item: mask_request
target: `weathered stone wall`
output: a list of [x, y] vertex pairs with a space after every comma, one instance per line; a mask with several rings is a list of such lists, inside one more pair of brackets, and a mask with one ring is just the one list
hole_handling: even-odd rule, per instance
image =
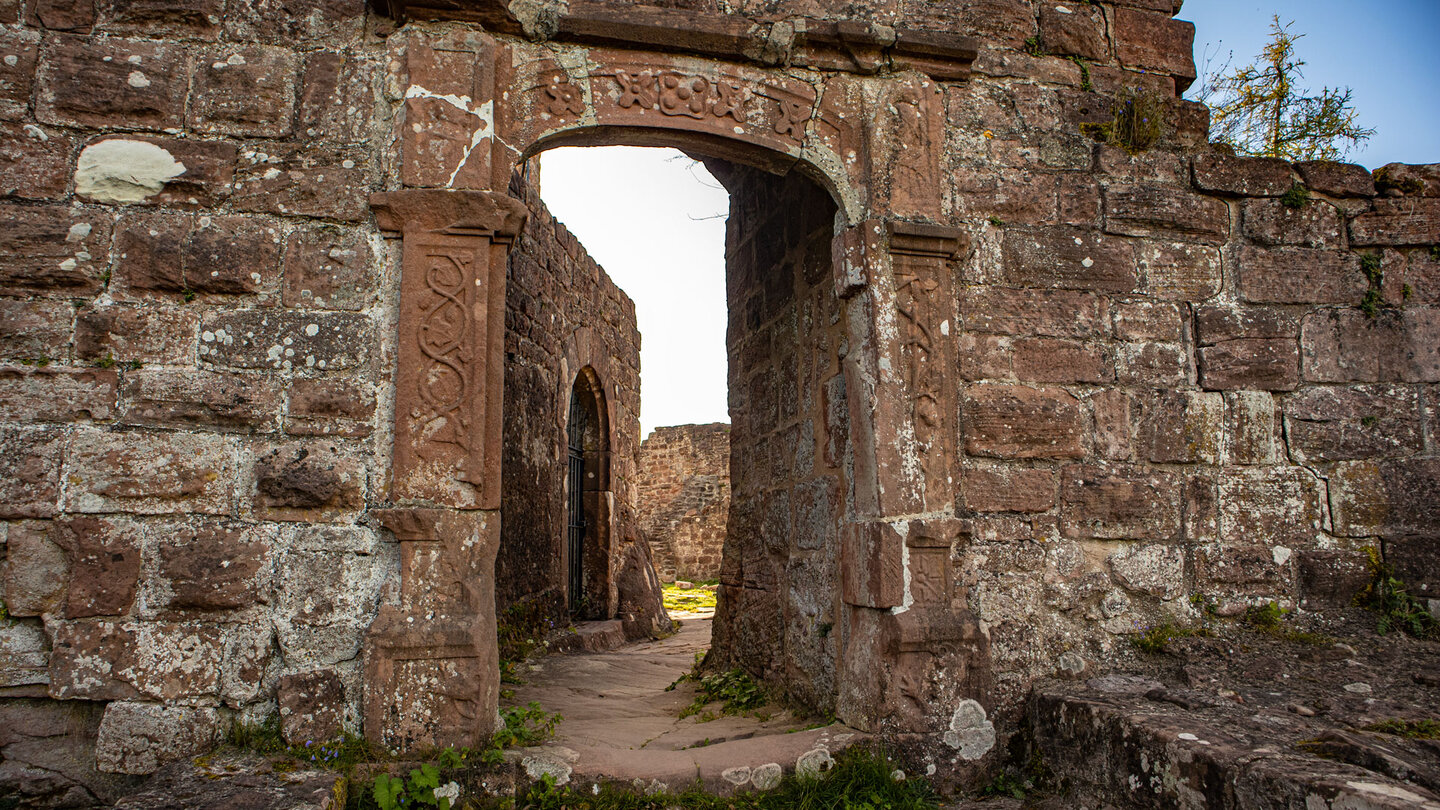
[[846, 432], [844, 387], [839, 370], [844, 308], [829, 279], [835, 206], [825, 191], [795, 172], [781, 178], [752, 169], [710, 161], [706, 165], [731, 193], [726, 245], [727, 270], [731, 474], [732, 492], [722, 561], [714, 637], [714, 657], [720, 666], [742, 666], [785, 687], [792, 697], [823, 713], [833, 711], [839, 634], [833, 632], [839, 605], [837, 580]]
[[730, 503], [730, 427], [728, 423], [658, 427], [641, 444], [638, 490], [639, 523], [652, 551], [656, 570], [663, 578], [699, 581], [718, 580]]
[[[575, 364], [547, 328], [554, 269], [524, 263], [525, 246], [559, 242], [540, 213], [509, 272], [534, 306], [507, 337], [490, 316], [505, 250], [524, 212], [504, 195], [518, 151], [563, 141], [656, 141], [792, 172], [786, 177], [714, 163], [733, 195], [728, 253], [734, 481], [715, 637], [719, 661], [758, 671], [806, 703], [876, 729], [928, 733], [925, 754], [949, 776], [994, 762], [1032, 679], [1116, 661], [1143, 625], [1272, 598], [1310, 608], [1343, 603], [1365, 578], [1368, 546], [1429, 595], [1440, 589], [1436, 550], [1440, 514], [1440, 169], [1235, 160], [1208, 146], [1204, 108], [1175, 98], [1194, 77], [1193, 32], [1172, 0], [875, 2], [862, 10], [898, 28], [810, 25], [771, 2], [695, 6], [754, 17], [650, 18], [631, 5], [609, 19], [578, 0], [562, 15], [528, 20], [540, 42], [519, 39], [497, 3], [428, 0], [431, 9], [481, 9], [458, 23], [396, 23], [339, 0], [297, 14], [242, 0], [159, 9], [152, 4], [0, 0], [0, 516], [5, 553], [1, 683], [5, 699], [93, 701], [66, 729], [96, 729], [95, 757], [103, 771], [140, 771], [207, 745], [229, 718], [281, 713], [293, 740], [360, 723], [363, 679], [372, 737], [387, 744], [474, 743], [489, 729], [497, 686], [486, 566], [503, 500], [498, 357], [513, 343], [527, 366], [511, 403], [559, 402], [568, 376], [625, 341], [623, 323], [573, 331]], [[1155, 144], [1115, 144], [1116, 98], [1138, 97], [1143, 122], [1164, 122]], [[115, 785], [87, 765], [53, 784], [103, 798]], [[5, 763], [38, 762], [37, 743], [70, 731], [3, 740]], [[521, 470], [550, 453], [563, 418], [535, 427]], [[637, 435], [613, 441], [613, 481], [633, 480]], [[636, 392], [606, 389], [608, 407], [634, 412]], [[615, 525], [633, 525], [633, 500], [616, 493]], [[816, 18], [856, 15], [862, 6], [820, 3]], [[645, 577], [633, 553], [615, 579]], [[619, 303], [579, 298], [593, 312], [621, 312]], [[437, 676], [464, 687], [452, 695], [426, 688]], [[430, 346], [442, 331], [469, 344]], [[399, 361], [444, 351], [431, 365]]]
[[539, 198], [538, 160], [512, 184], [511, 192], [528, 204], [532, 214], [511, 255], [507, 273], [505, 429], [503, 452], [502, 540], [497, 565], [497, 605], [502, 610], [520, 600], [534, 599], [559, 619], [565, 611], [565, 575], [561, 555], [566, 538], [567, 423], [572, 385], [583, 368], [591, 367], [603, 389], [608, 425], [609, 466], [611, 570], [606, 572], [606, 614], [613, 617], [619, 597], [615, 584], [624, 547], [640, 539], [636, 508], [640, 399], [639, 338], [633, 301], [611, 281], [562, 223], [555, 221]]
[[[359, 725], [362, 639], [380, 604], [395, 600], [396, 548], [365, 514], [387, 495], [395, 281], [390, 249], [377, 238], [366, 196], [386, 182], [390, 107], [379, 99], [386, 43], [367, 33], [361, 0], [319, 3], [302, 16], [239, 0], [166, 6], [126, 3], [0, 2], [0, 484], [5, 556], [0, 681], [4, 695], [90, 702], [51, 709], [34, 700], [2, 706], [27, 727], [5, 738], [0, 792], [26, 779], [25, 764], [46, 768], [47, 789], [75, 800], [112, 797], [117, 782], [92, 770], [138, 774], [209, 745], [232, 715], [256, 721], [286, 706], [285, 733], [300, 741]], [[318, 702], [322, 717], [300, 708]], [[77, 756], [56, 759], [56, 746]]]

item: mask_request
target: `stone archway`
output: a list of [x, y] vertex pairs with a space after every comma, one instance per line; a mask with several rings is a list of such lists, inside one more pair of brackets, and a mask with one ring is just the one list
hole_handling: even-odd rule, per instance
[[[718, 37], [701, 37], [689, 57], [658, 52], [653, 25], [678, 36], [690, 19], [663, 15], [637, 28], [620, 23], [541, 43], [450, 27], [417, 26], [405, 38], [406, 105], [399, 131], [404, 189], [374, 198], [382, 228], [404, 237], [399, 364], [407, 370], [407, 354], [433, 370], [401, 379], [396, 402], [394, 497], [414, 508], [492, 517], [485, 530], [495, 532], [499, 387], [495, 275], [524, 215], [503, 192], [517, 162], [551, 145], [591, 143], [666, 145], [750, 168], [735, 175], [741, 185], [794, 170], [819, 184], [836, 208], [822, 266], [810, 269], [814, 292], [833, 301], [835, 373], [829, 393], [844, 400], [842, 476], [818, 499], [830, 498], [837, 526], [823, 544], [834, 560], [824, 595], [835, 605], [823, 628], [835, 669], [829, 707], [843, 720], [861, 728], [940, 733], [951, 710], [973, 712], [988, 690], [988, 646], [976, 623], [964, 610], [950, 566], [951, 550], [965, 538], [956, 510], [956, 396], [944, 370], [954, 364], [947, 336], [954, 322], [953, 265], [969, 246], [965, 233], [941, 225], [942, 99], [932, 76], [962, 77], [974, 50], [963, 38], [845, 27], [813, 34], [791, 49], [788, 68], [775, 67]], [[391, 680], [366, 719], [367, 733], [386, 742], [422, 684]], [[470, 314], [446, 322], [470, 351], [436, 359], [427, 324], [454, 305]], [[493, 622], [493, 609], [474, 598], [458, 623], [471, 629]], [[377, 661], [387, 659], [389, 625], [378, 622], [370, 645]], [[791, 661], [777, 668], [778, 678], [795, 677], [805, 662]], [[739, 594], [760, 589], [742, 578], [726, 585]], [[479, 712], [473, 733], [488, 733], [488, 711]], [[460, 410], [444, 410], [463, 386]], [[424, 577], [426, 572], [407, 569], [401, 577]]]

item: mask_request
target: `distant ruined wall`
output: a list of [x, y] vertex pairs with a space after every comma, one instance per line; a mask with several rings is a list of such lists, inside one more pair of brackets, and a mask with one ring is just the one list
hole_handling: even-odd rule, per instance
[[[524, 152], [560, 142], [659, 142], [772, 170], [713, 164], [734, 195], [728, 243], [734, 483], [715, 635], [720, 656], [857, 725], [907, 738], [943, 780], [976, 778], [1000, 760], [1033, 680], [1124, 661], [1139, 628], [1200, 615], [1192, 595], [1226, 613], [1271, 598], [1311, 610], [1348, 603], [1375, 550], [1426, 597], [1440, 596], [1440, 166], [1356, 166], [1233, 158], [1208, 144], [1208, 111], [1176, 97], [1194, 79], [1193, 32], [1173, 0], [1058, 3], [1023, 0], [881, 0], [793, 5], [765, 0], [642, 5], [577, 1], [522, 24], [494, 0], [394, 0], [385, 15], [352, 0], [325, 0], [298, 14], [264, 1], [0, 0], [0, 518], [5, 616], [0, 621], [0, 787], [103, 802], [161, 763], [206, 749], [229, 721], [279, 715], [291, 740], [359, 727], [385, 746], [477, 745], [489, 732], [498, 689], [492, 588], [519, 597], [529, 586], [522, 544], [544, 541], [558, 511], [541, 469], [563, 424], [559, 397], [581, 358], [609, 357], [615, 525], [633, 525], [637, 438], [627, 305], [546, 215], [509, 197], [512, 169]], [[1101, 143], [1121, 98], [1141, 95], [1163, 128], [1148, 149]], [[602, 320], [562, 337], [560, 300]]]
[[651, 547], [657, 572], [662, 578], [698, 581], [718, 580], [730, 502], [730, 427], [728, 423], [658, 427], [641, 444], [638, 490], [640, 526]]
[[[542, 609], [561, 618], [565, 612], [562, 546], [566, 539], [567, 422], [571, 388], [582, 368], [593, 367], [604, 390], [609, 426], [610, 491], [613, 495], [612, 568], [617, 570], [626, 546], [640, 540], [636, 500], [639, 459], [640, 343], [633, 301], [606, 275], [563, 224], [553, 218], [540, 199], [538, 160], [512, 184], [511, 192], [529, 206], [532, 214], [510, 258], [507, 273], [505, 431], [503, 450], [502, 537], [496, 572], [498, 609], [502, 610], [523, 599], [539, 599]], [[609, 572], [612, 584], [618, 570]]]

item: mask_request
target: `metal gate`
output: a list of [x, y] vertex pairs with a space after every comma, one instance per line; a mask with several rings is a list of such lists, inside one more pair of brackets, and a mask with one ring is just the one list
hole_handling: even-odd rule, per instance
[[578, 396], [572, 392], [568, 424], [568, 513], [567, 574], [569, 610], [577, 615], [583, 608], [583, 567], [586, 526], [584, 503], [584, 489], [585, 462], [584, 436], [585, 422], [583, 410]]

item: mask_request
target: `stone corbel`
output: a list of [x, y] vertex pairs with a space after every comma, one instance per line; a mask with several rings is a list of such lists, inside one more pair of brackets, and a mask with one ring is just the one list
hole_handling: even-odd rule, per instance
[[403, 247], [391, 499], [467, 509], [499, 509], [505, 269], [509, 247], [529, 216], [522, 202], [495, 192], [418, 189], [376, 194], [370, 199], [378, 224], [388, 237], [403, 237]]

